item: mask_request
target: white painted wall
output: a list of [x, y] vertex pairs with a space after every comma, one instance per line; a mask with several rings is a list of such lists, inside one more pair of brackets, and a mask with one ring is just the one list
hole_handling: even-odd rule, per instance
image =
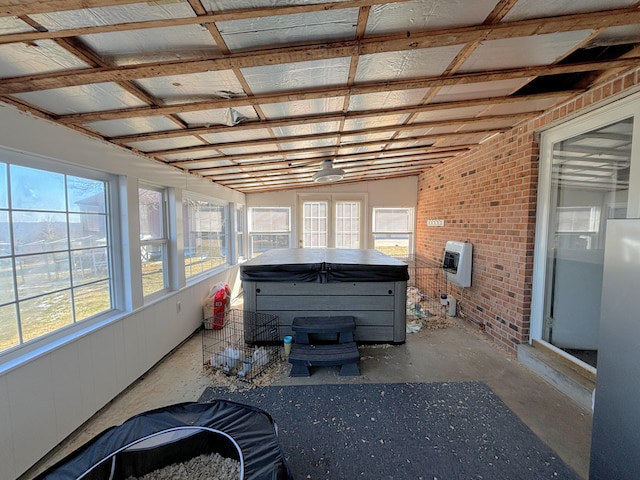
[[[297, 211], [299, 196], [316, 194], [331, 195], [337, 195], [343, 198], [347, 194], [364, 196], [366, 200], [366, 214], [365, 223], [370, 229], [372, 209], [376, 207], [403, 207], [416, 208], [418, 196], [418, 176], [395, 179], [353, 183], [338, 183], [327, 186], [307, 188], [294, 190], [246, 194], [246, 207], [259, 206], [273, 206], [290, 207], [292, 214], [292, 246], [297, 245], [299, 216]], [[365, 240], [370, 243], [370, 230], [365, 233]], [[368, 244], [365, 248], [373, 248]]]
[[[59, 339], [55, 346], [6, 361], [0, 355], [0, 479], [15, 479], [24, 472], [196, 330], [202, 321], [202, 305], [210, 288], [221, 280], [238, 289], [236, 266], [222, 272], [180, 289], [150, 305], [142, 305], [140, 301], [127, 301], [128, 312], [117, 319], [92, 326], [82, 333]], [[146, 159], [98, 140], [82, 135], [0, 104], [0, 157], [19, 155], [41, 156], [54, 161], [84, 166], [123, 176], [123, 184], [136, 193], [138, 180], [174, 187], [179, 192], [186, 190], [233, 202], [244, 203], [244, 195]], [[138, 252], [137, 242], [128, 242], [125, 237], [123, 249]], [[137, 212], [127, 212], [125, 207], [123, 223], [128, 221], [126, 217]], [[179, 314], [176, 307], [178, 300], [182, 304]]]

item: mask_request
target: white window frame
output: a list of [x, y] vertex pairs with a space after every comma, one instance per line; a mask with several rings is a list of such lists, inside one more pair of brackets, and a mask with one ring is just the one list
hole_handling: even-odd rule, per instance
[[[288, 246], [285, 248], [291, 248], [292, 244], [292, 220], [291, 207], [282, 205], [272, 205], [270, 206], [254, 206], [248, 207], [247, 213], [247, 217], [248, 247], [248, 254], [250, 258], [253, 258], [256, 254], [254, 247], [254, 237], [260, 235], [271, 235], [278, 234], [284, 236], [286, 235], [288, 239]], [[254, 230], [254, 213], [261, 209], [279, 209], [286, 210], [288, 215], [287, 222], [287, 229], [281, 230], [269, 230], [271, 231]]]
[[[408, 250], [407, 255], [414, 255], [415, 233], [415, 207], [399, 206], [378, 206], [371, 209], [371, 223], [372, 227], [371, 232], [371, 245], [374, 249], [376, 245], [376, 235], [387, 235], [398, 234], [407, 235], [408, 239]], [[396, 230], [384, 229], [377, 225], [376, 224], [376, 212], [382, 210], [404, 210], [408, 212], [409, 216], [408, 223], [408, 230]]]
[[[159, 193], [161, 197], [160, 206], [160, 217], [162, 221], [161, 231], [161, 236], [157, 237], [143, 238], [144, 236], [141, 231], [140, 238], [141, 266], [140, 276], [144, 283], [144, 273], [141, 268], [147, 258], [142, 258], [160, 250], [162, 266], [162, 288], [152, 291], [145, 295], [143, 282], [143, 294], [145, 303], [160, 297], [167, 293], [170, 289], [170, 281], [169, 242], [168, 228], [170, 224], [168, 212], [168, 189], [150, 184], [141, 182], [138, 187], [138, 198], [139, 216], [140, 214], [140, 206], [139, 199], [141, 190], [145, 190]], [[139, 218], [140, 226], [143, 218]]]
[[[230, 210], [229, 203], [221, 200], [189, 192], [184, 192], [182, 197], [183, 207], [183, 222], [182, 229], [186, 228], [189, 224], [188, 212], [184, 212], [184, 208], [188, 208], [187, 203], [190, 200], [201, 202], [217, 207], [221, 208], [223, 212], [221, 226], [221, 232], [216, 232], [219, 234], [222, 245], [220, 252], [223, 256], [218, 258], [224, 258], [223, 262], [213, 264], [209, 267], [189, 275], [187, 271], [187, 259], [189, 258], [188, 235], [183, 231], [183, 257], [182, 266], [186, 282], [188, 283], [197, 281], [203, 277], [227, 267], [231, 261], [230, 242], [230, 223], [232, 227], [229, 215]], [[209, 250], [206, 254], [213, 253]], [[219, 257], [210, 257], [214, 259]]]
[[6, 368], [15, 362], [54, 347], [66, 339], [79, 336], [101, 324], [111, 321], [122, 313], [124, 306], [125, 293], [123, 286], [124, 275], [121, 266], [122, 249], [120, 242], [115, 240], [121, 237], [119, 219], [119, 184], [117, 176], [84, 167], [76, 166], [54, 160], [0, 147], [0, 161], [4, 163], [48, 171], [64, 175], [81, 177], [105, 183], [106, 191], [106, 229], [108, 252], [107, 268], [110, 281], [110, 298], [111, 308], [84, 319], [79, 320], [47, 333], [9, 348], [0, 352], [0, 366]]

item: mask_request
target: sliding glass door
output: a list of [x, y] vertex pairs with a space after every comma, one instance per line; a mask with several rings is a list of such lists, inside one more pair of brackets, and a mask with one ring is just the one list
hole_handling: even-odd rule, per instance
[[542, 141], [533, 289], [532, 316], [532, 338], [541, 340], [590, 366], [597, 367], [598, 339], [605, 239], [607, 220], [611, 218], [626, 218], [638, 214], [638, 186], [634, 144], [638, 138], [637, 131], [640, 118], [636, 118], [629, 104], [626, 108], [610, 109], [583, 121], [557, 128], [543, 135]]

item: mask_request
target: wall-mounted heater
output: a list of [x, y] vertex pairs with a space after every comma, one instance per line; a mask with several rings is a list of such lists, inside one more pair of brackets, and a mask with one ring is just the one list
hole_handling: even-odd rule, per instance
[[471, 287], [472, 246], [472, 245], [466, 242], [452, 241], [446, 242], [443, 264], [443, 268], [445, 272], [446, 279], [452, 283], [462, 287]]

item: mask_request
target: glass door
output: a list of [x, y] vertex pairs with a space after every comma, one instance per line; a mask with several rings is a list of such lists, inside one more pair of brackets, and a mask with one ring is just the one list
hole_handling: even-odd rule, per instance
[[597, 128], [554, 143], [550, 150], [550, 189], [547, 226], [545, 282], [542, 331], [541, 339], [595, 367], [597, 363], [597, 355], [606, 222], [610, 218], [627, 218], [634, 118], [627, 118], [603, 127]]
[[300, 218], [301, 232], [299, 242], [300, 248], [361, 248], [362, 230], [363, 226], [361, 220], [364, 201], [356, 198], [338, 198], [334, 196], [310, 196], [300, 200]]
[[328, 245], [329, 228], [328, 217], [328, 212], [329, 206], [327, 201], [305, 201], [302, 205], [302, 225], [303, 227], [301, 245], [302, 248], [326, 248]]

